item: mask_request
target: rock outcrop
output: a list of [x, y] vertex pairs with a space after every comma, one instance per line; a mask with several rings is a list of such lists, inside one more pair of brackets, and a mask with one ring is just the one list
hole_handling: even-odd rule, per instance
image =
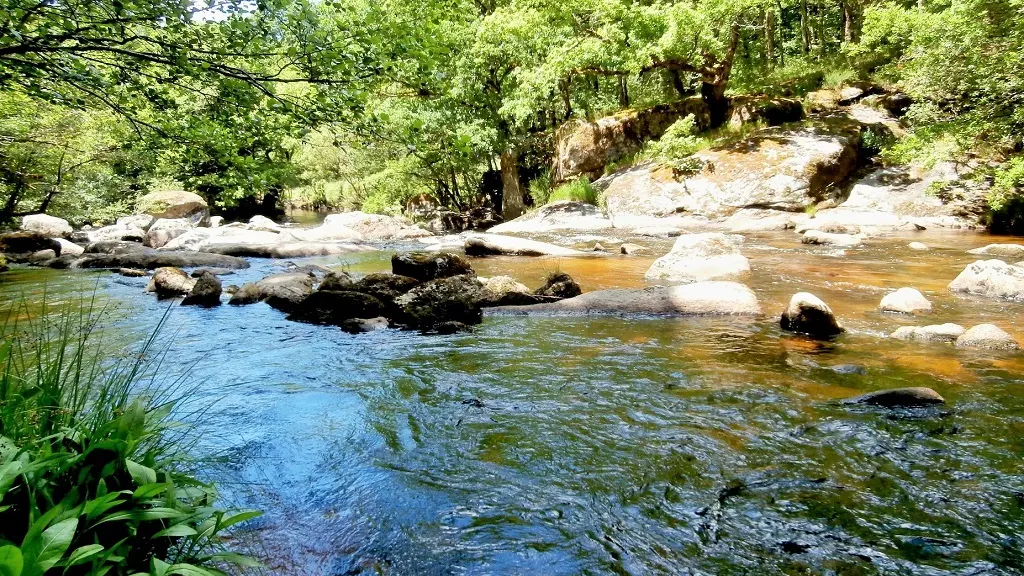
[[800, 100], [793, 98], [780, 98], [761, 96], [763, 97], [737, 97], [730, 100], [728, 124], [733, 128], [738, 128], [747, 123], [760, 123], [767, 126], [776, 126], [804, 119], [804, 110]]
[[739, 252], [738, 246], [744, 238], [720, 233], [683, 234], [676, 241], [668, 254], [656, 260], [645, 274], [647, 280], [689, 283], [737, 276], [750, 270], [749, 260]]

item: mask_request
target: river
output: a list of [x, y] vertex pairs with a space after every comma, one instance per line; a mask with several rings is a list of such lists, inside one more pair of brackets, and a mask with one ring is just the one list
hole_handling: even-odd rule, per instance
[[[487, 317], [472, 334], [429, 336], [393, 331], [350, 336], [335, 328], [291, 323], [265, 304], [209, 309], [174, 307], [163, 333], [168, 352], [162, 371], [186, 376], [212, 408], [196, 421], [201, 453], [221, 457], [206, 470], [231, 503], [266, 511], [237, 536], [279, 574], [1021, 574], [1024, 554], [1024, 355], [955, 349], [948, 345], [894, 341], [884, 337], [902, 325], [993, 322], [1024, 341], [1024, 304], [952, 295], [944, 287], [972, 260], [966, 249], [1009, 239], [970, 233], [926, 233], [872, 240], [866, 248], [842, 250], [802, 246], [792, 232], [749, 236], [742, 250], [752, 261], [746, 283], [757, 293], [767, 316], [760, 319], [709, 319]], [[17, 297], [60, 299], [96, 290], [112, 314], [107, 329], [126, 343], [152, 331], [168, 305], [143, 292], [146, 281], [97, 272], [17, 268], [0, 276], [0, 291], [8, 304]], [[656, 240], [649, 257], [525, 258], [500, 257], [472, 260], [479, 275], [509, 274], [533, 287], [554, 269], [570, 273], [585, 289], [644, 286], [643, 272], [672, 242]], [[776, 317], [797, 291], [811, 291], [830, 305], [850, 332], [831, 342], [818, 342], [780, 331]], [[947, 398], [940, 408], [890, 411], [841, 405], [837, 400], [868, 391], [899, 386], [929, 386]], [[887, 291], [904, 286], [919, 288], [935, 306], [923, 319], [877, 313], [878, 302]], [[388, 270], [389, 250], [305, 261], [360, 273]], [[256, 280], [284, 266], [281, 261], [253, 260], [253, 267], [223, 278], [226, 285]], [[931, 245], [927, 253], [906, 249], [911, 238]]]

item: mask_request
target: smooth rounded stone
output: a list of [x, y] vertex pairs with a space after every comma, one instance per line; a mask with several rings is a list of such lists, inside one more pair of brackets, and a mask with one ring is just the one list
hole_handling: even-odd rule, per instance
[[830, 337], [838, 335], [844, 331], [830, 307], [817, 297], [807, 292], [803, 292], [793, 295], [787, 308], [783, 313], [780, 322], [781, 328], [788, 331], [802, 333], [815, 337]]
[[262, 294], [260, 289], [256, 283], [245, 283], [232, 292], [228, 304], [231, 305], [246, 305], [256, 303], [262, 301]]
[[510, 293], [530, 294], [531, 290], [525, 285], [508, 276], [496, 276], [485, 279], [482, 279], [482, 285], [488, 290], [494, 294], [499, 296], [503, 296]]
[[422, 282], [441, 278], [473, 273], [473, 268], [465, 258], [457, 254], [446, 252], [409, 252], [411, 253], [397, 254], [393, 255], [391, 260], [393, 274], [414, 278]]
[[482, 302], [487, 298], [488, 294], [472, 275], [463, 275], [433, 280], [419, 285], [395, 300], [396, 305], [400, 307], [402, 315], [402, 322], [415, 329], [429, 330], [448, 322], [457, 322], [467, 325], [479, 324], [482, 320]]
[[35, 264], [39, 264], [55, 259], [58, 255], [57, 251], [50, 249], [42, 250], [32, 253], [28, 258], [28, 262]]
[[[371, 295], [386, 303], [391, 302], [420, 284], [420, 280], [410, 277], [397, 274], [379, 273], [367, 275], [355, 282], [347, 289]], [[326, 289], [321, 286], [321, 290]]]
[[117, 270], [118, 274], [125, 277], [145, 277], [149, 275], [149, 274], [146, 270], [142, 270], [129, 268], [121, 268]]
[[483, 307], [510, 306], [528, 305], [559, 300], [555, 297], [537, 295], [533, 294], [527, 286], [516, 281], [510, 276], [496, 276], [486, 279], [478, 278], [488, 295], [482, 303]]
[[198, 278], [190, 293], [182, 301], [181, 305], [194, 305], [206, 307], [212, 307], [221, 305], [220, 299], [222, 292], [222, 285], [219, 279], [213, 274], [208, 271], [204, 271]]
[[679, 237], [668, 254], [656, 260], [645, 274], [647, 280], [663, 280], [673, 282], [690, 283], [736, 276], [749, 271], [750, 267], [749, 260], [740, 254], [737, 245], [742, 242], [742, 237], [728, 235], [720, 233], [704, 233], [700, 234], [687, 234]]
[[378, 214], [372, 214], [357, 211], [327, 215], [321, 228], [325, 230], [334, 229], [341, 227], [351, 230], [359, 234], [363, 240], [375, 242], [393, 240], [412, 239], [434, 235], [430, 232], [412, 224], [403, 218]]
[[864, 239], [863, 235], [839, 234], [825, 232], [817, 230], [807, 230], [800, 241], [804, 244], [815, 245], [822, 245], [842, 247], [854, 247], [862, 245]]
[[356, 334], [373, 332], [389, 328], [389, 321], [384, 317], [377, 317], [366, 319], [353, 319], [347, 320], [341, 323], [342, 330], [348, 333]]
[[909, 341], [944, 342], [951, 343], [965, 333], [966, 329], [962, 326], [952, 323], [947, 323], [939, 325], [931, 325], [920, 327], [905, 326], [898, 329], [890, 335], [890, 338]]
[[188, 232], [194, 228], [191, 222], [186, 219], [157, 219], [146, 232], [143, 241], [143, 246], [154, 248], [160, 248], [165, 246], [172, 240]]
[[955, 346], [958, 348], [979, 348], [997, 350], [1020, 350], [1020, 345], [1012, 336], [993, 324], [983, 324], [972, 327], [955, 340]]
[[351, 276], [345, 272], [341, 272], [329, 271], [322, 279], [317, 289], [322, 290], [331, 290], [335, 291], [344, 290], [350, 290], [355, 283]]
[[474, 256], [503, 255], [532, 256], [579, 256], [585, 253], [576, 250], [538, 241], [494, 234], [475, 234], [465, 237], [465, 250], [467, 255]]
[[731, 315], [752, 316], [761, 314], [761, 308], [755, 294], [743, 284], [725, 281], [708, 281], [669, 287], [655, 287], [643, 289], [620, 289], [592, 291], [576, 297], [555, 302], [524, 306], [494, 308], [494, 312], [527, 315], [540, 314], [567, 315], [603, 315], [624, 316], [645, 315], [668, 316], [704, 316]]
[[87, 234], [88, 241], [92, 243], [112, 241], [125, 241], [142, 242], [146, 235], [145, 229], [138, 227], [119, 224], [107, 226], [90, 231]]
[[77, 256], [82, 254], [86, 251], [84, 247], [63, 238], [55, 238], [56, 242], [60, 245], [59, 255], [68, 255]]
[[25, 231], [38, 233], [49, 238], [61, 238], [68, 237], [73, 233], [73, 229], [67, 220], [60, 218], [44, 214], [35, 214], [22, 217], [20, 229]]
[[220, 216], [211, 216], [209, 219], [209, 228], [217, 228], [223, 225], [224, 221], [224, 218]]
[[170, 190], [149, 193], [138, 199], [136, 203], [136, 208], [139, 213], [144, 213], [159, 219], [175, 219], [184, 218], [197, 222], [208, 217], [208, 206], [205, 200], [200, 196], [191, 192]]
[[946, 403], [944, 398], [932, 389], [924, 387], [908, 387], [876, 391], [845, 400], [844, 402], [850, 404], [863, 404], [888, 408], [919, 407], [935, 405]]
[[54, 239], [43, 235], [37, 232], [22, 231], [0, 234], [0, 253], [4, 253], [10, 255], [25, 255], [25, 257], [33, 253], [43, 250], [53, 250], [58, 253], [61, 245]]
[[879, 306], [880, 311], [910, 314], [929, 312], [932, 310], [932, 305], [924, 296], [921, 292], [913, 288], [904, 287], [883, 297]]
[[282, 227], [266, 216], [256, 215], [251, 218], [246, 226], [247, 229], [255, 231], [275, 232], [276, 233], [281, 231]]
[[159, 298], [167, 298], [188, 295], [192, 290], [197, 282], [181, 269], [174, 267], [162, 267], [155, 270], [145, 291], [156, 294]]
[[600, 208], [583, 202], [573, 201], [560, 201], [548, 204], [515, 219], [490, 228], [489, 233], [520, 233], [535, 234], [562, 230], [581, 231], [587, 231], [607, 229], [612, 227], [612, 223], [604, 214]]
[[374, 318], [385, 315], [388, 310], [388, 306], [373, 296], [364, 293], [352, 291], [323, 291], [319, 290], [311, 293], [288, 309], [288, 319], [307, 323], [342, 326], [346, 321], [356, 318]]
[[226, 268], [206, 267], [198, 268], [192, 271], [191, 276], [195, 278], [198, 278], [207, 273], [218, 276], [234, 274], [235, 270]]
[[979, 260], [967, 266], [948, 286], [949, 291], [1009, 300], [1024, 301], [1024, 268], [1008, 264], [1000, 260]]
[[641, 254], [649, 252], [648, 248], [637, 244], [631, 243], [623, 243], [619, 248], [620, 254], [627, 255], [634, 255]]
[[920, 251], [926, 251], [930, 250], [929, 246], [923, 243], [919, 242], [912, 242], [907, 245], [911, 250]]
[[258, 281], [256, 285], [260, 292], [260, 298], [273, 307], [282, 310], [289, 311], [302, 301], [313, 292], [315, 277], [311, 274], [299, 272], [290, 272], [286, 273], [273, 274]]
[[995, 256], [1014, 259], [1024, 258], [1024, 245], [1018, 244], [991, 244], [987, 246], [967, 251], [969, 254], [976, 255]]
[[99, 253], [87, 253], [75, 262], [75, 267], [84, 268], [106, 268], [110, 269], [127, 268], [152, 269], [163, 267], [189, 268], [204, 267], [242, 269], [249, 267], [249, 262], [244, 259], [230, 256], [197, 252], [185, 252], [150, 250], [137, 248], [132, 250], [125, 248], [123, 252], [107, 254]]
[[557, 272], [548, 275], [545, 279], [545, 284], [533, 292], [538, 296], [560, 298], [570, 298], [578, 296], [582, 294], [582, 290], [578, 283], [566, 273]]
[[136, 215], [125, 216], [117, 218], [116, 225], [127, 228], [136, 228], [145, 231], [157, 220], [152, 216], [148, 214], [134, 214]]
[[596, 252], [605, 252], [606, 248], [599, 242], [598, 241], [591, 249], [591, 251]]

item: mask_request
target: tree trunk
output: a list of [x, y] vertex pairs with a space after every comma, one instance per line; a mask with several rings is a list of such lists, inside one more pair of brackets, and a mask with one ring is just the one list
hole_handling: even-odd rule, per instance
[[768, 67], [773, 68], [776, 60], [775, 51], [775, 35], [774, 12], [770, 9], [766, 9], [764, 15], [764, 32], [766, 56]]
[[807, 0], [801, 0], [800, 10], [800, 21], [802, 45], [802, 52], [806, 55], [810, 53], [811, 33], [807, 4]]
[[718, 127], [725, 123], [728, 113], [729, 103], [725, 95], [727, 83], [718, 79], [710, 81], [706, 79], [702, 81], [701, 90], [702, 99], [708, 105], [711, 127]]
[[630, 104], [630, 100], [628, 91], [627, 78], [625, 75], [618, 76], [619, 96], [619, 104], [621, 108], [628, 108]]
[[855, 43], [860, 41], [861, 11], [857, 0], [844, 0], [843, 4], [844, 22], [844, 41], [847, 43]]
[[502, 218], [507, 222], [525, 213], [525, 206], [522, 192], [519, 182], [518, 165], [518, 155], [513, 149], [500, 154], [500, 166], [502, 182]]
[[779, 62], [782, 67], [785, 67], [785, 46], [786, 40], [785, 36], [786, 26], [781, 0], [777, 0], [778, 16], [778, 22], [781, 24], [778, 26], [779, 36], [779, 48], [778, 52], [779, 56]]
[[826, 41], [827, 33], [826, 35], [825, 14], [826, 10], [822, 1], [817, 4], [818, 28], [819, 52], [821, 58], [824, 58], [826, 54]]
[[678, 70], [669, 70], [669, 74], [671, 79], [672, 84], [680, 99], [682, 99], [688, 96], [687, 89], [682, 80], [682, 78]]

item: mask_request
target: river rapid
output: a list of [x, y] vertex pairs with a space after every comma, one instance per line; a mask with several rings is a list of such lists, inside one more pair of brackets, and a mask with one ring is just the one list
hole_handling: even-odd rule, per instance
[[[1007, 239], [974, 233], [922, 233], [873, 239], [863, 248], [841, 250], [800, 245], [796, 233], [750, 234], [742, 248], [753, 270], [741, 280], [756, 291], [766, 315], [761, 318], [646, 318], [486, 317], [473, 333], [433, 337], [393, 330], [350, 336], [336, 328], [292, 323], [267, 305], [172, 308], [162, 335], [168, 348], [162, 371], [186, 377], [212, 407], [196, 422], [199, 453], [214, 456], [204, 475], [219, 482], [228, 503], [266, 511], [236, 536], [276, 574], [1022, 574], [1024, 555], [1024, 354], [956, 349], [949, 345], [890, 340], [885, 336], [903, 325], [993, 322], [1024, 342], [1024, 304], [950, 294], [945, 287], [974, 257], [966, 250]], [[110, 310], [106, 328], [126, 349], [152, 331], [169, 305], [142, 292], [147, 281], [101, 272], [16, 268], [0, 276], [0, 294], [6, 307], [18, 298], [60, 300], [95, 292]], [[497, 257], [471, 260], [480, 276], [507, 274], [533, 287], [555, 269], [571, 274], [586, 290], [645, 286], [644, 272], [672, 243], [646, 239], [650, 256], [561, 258]], [[810, 291], [828, 303], [849, 331], [832, 342], [819, 342], [780, 331], [777, 319], [793, 292]], [[842, 405], [837, 401], [869, 391], [902, 386], [931, 386], [948, 400], [938, 409], [890, 410]], [[904, 286], [918, 288], [935, 306], [922, 318], [877, 312], [883, 294]], [[298, 261], [361, 273], [388, 271], [391, 249]], [[284, 268], [286, 262], [253, 259], [253, 267], [222, 278], [225, 284], [243, 284]], [[933, 248], [920, 253], [905, 247], [911, 239]], [[593, 245], [594, 239], [562, 237], [559, 242]]]

